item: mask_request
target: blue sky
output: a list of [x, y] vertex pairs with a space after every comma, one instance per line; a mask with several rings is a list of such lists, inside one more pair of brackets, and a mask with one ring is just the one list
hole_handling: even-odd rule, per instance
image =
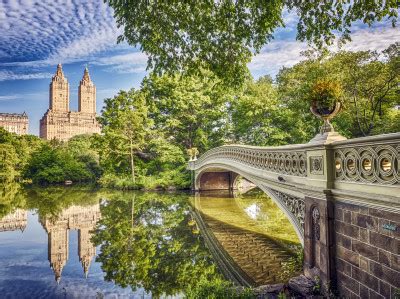
[[[101, 0], [39, 0], [0, 0], [0, 112], [10, 112], [21, 113], [26, 110], [30, 119], [30, 133], [37, 135], [39, 130], [39, 120], [48, 108], [48, 91], [49, 83], [58, 63], [62, 63], [64, 72], [70, 84], [71, 110], [77, 110], [77, 92], [79, 81], [82, 77], [85, 65], [88, 64], [91, 77], [97, 87], [97, 111], [100, 112], [104, 98], [111, 97], [121, 89], [126, 90], [139, 85], [146, 73], [146, 55], [126, 44], [117, 44], [116, 40], [121, 31], [114, 22], [112, 10]], [[294, 12], [284, 12], [284, 19], [287, 27], [276, 30], [274, 41], [264, 47], [259, 55], [255, 56], [249, 66], [253, 76], [258, 77], [265, 74], [275, 75], [282, 66], [290, 66], [301, 60], [301, 51], [307, 50], [306, 44], [295, 41], [297, 16]], [[356, 23], [353, 27], [352, 42], [344, 46], [349, 50], [382, 50], [395, 41], [400, 41], [400, 28], [391, 28], [389, 23], [383, 22], [369, 28]]]

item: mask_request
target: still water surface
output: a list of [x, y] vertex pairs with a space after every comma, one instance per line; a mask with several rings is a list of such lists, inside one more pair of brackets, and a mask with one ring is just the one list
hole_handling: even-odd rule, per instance
[[[272, 260], [282, 261], [292, 254], [293, 247], [299, 244], [295, 233], [281, 211], [265, 196], [257, 194], [235, 198], [219, 195], [204, 195], [196, 197], [183, 193], [126, 192], [70, 187], [24, 188], [17, 184], [8, 184], [0, 187], [0, 293], [2, 298], [115, 298], [183, 297], [187, 290], [193, 288], [202, 280], [210, 281], [229, 276], [218, 268], [221, 264], [215, 250], [231, 256], [234, 266], [241, 268], [244, 276], [254, 285], [279, 281], [278, 273], [279, 264], [268, 262]], [[204, 236], [212, 235], [212, 244], [205, 242]], [[201, 219], [202, 225], [197, 223]]]

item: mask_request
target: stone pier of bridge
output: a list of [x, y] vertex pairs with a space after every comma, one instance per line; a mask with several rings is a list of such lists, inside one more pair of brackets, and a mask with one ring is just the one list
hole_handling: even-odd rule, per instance
[[304, 275], [312, 279], [319, 278], [322, 285], [323, 292], [327, 293], [332, 289], [347, 298], [393, 298], [400, 290], [400, 133], [396, 133], [348, 140], [342, 138], [317, 138], [306, 144], [275, 147], [259, 147], [239, 145], [231, 145], [215, 148], [205, 153], [198, 159], [193, 159], [189, 163], [189, 169], [194, 172], [194, 189], [198, 191], [210, 190], [235, 189], [239, 179], [243, 178], [258, 187], [271, 197], [287, 216], [295, 229], [304, 247]]

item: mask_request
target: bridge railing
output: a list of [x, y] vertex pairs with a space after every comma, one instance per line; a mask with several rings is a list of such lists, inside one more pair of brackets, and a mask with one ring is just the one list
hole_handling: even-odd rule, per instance
[[189, 169], [197, 170], [209, 164], [222, 161], [231, 165], [243, 165], [257, 171], [273, 173], [280, 175], [284, 175], [287, 182], [299, 183], [325, 189], [333, 189], [382, 194], [400, 197], [400, 192], [393, 190], [400, 187], [400, 133], [388, 134], [327, 143], [311, 143], [299, 145], [293, 145], [274, 147], [262, 147], [239, 145], [227, 145], [215, 148], [206, 152], [197, 160], [189, 163]]
[[284, 174], [302, 177], [307, 177], [307, 161], [306, 148], [314, 147], [309, 145], [299, 145], [276, 147], [262, 147], [238, 145], [227, 145], [215, 148], [208, 151], [197, 160], [193, 164], [192, 168], [198, 169], [204, 164], [211, 160], [219, 159], [226, 159], [237, 163], [241, 163], [259, 169]]
[[336, 142], [331, 145], [334, 152], [335, 182], [347, 182], [367, 184], [400, 186], [400, 133], [382, 135]]

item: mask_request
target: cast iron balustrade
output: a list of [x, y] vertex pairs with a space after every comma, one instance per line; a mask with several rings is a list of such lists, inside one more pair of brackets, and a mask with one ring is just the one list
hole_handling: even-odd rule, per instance
[[296, 150], [295, 148], [289, 149], [291, 147], [274, 148], [245, 146], [237, 145], [226, 145], [209, 150], [195, 162], [195, 167], [196, 169], [206, 164], [210, 161], [217, 159], [223, 159], [230, 160], [233, 162], [244, 164], [252, 167], [277, 173], [303, 177], [307, 177], [307, 166], [306, 151], [303, 149]]
[[335, 143], [333, 143], [335, 164], [335, 181], [354, 182], [371, 184], [390, 185], [400, 185], [400, 133], [377, 136], [375, 137], [362, 138]]

